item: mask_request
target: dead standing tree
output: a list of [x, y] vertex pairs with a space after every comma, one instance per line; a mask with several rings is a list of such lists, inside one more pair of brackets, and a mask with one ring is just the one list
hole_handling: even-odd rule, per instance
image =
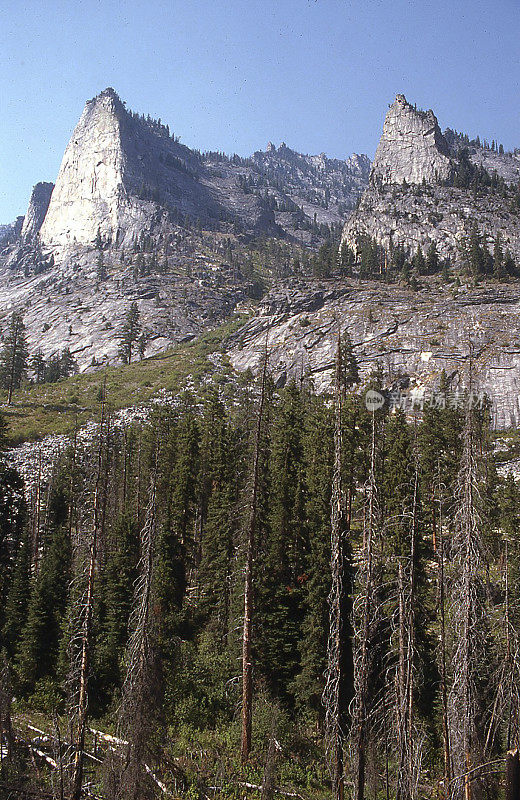
[[337, 339], [334, 409], [335, 413], [334, 460], [331, 500], [331, 587], [329, 597], [329, 628], [325, 685], [322, 698], [325, 709], [325, 736], [327, 756], [331, 773], [333, 800], [342, 800], [344, 796], [344, 776], [345, 742], [348, 721], [347, 716], [352, 694], [353, 665], [352, 660], [351, 587], [352, 564], [351, 549], [347, 538], [348, 530], [342, 474], [343, 449], [342, 440], [342, 416], [344, 389], [341, 338]]
[[377, 608], [374, 593], [374, 550], [379, 524], [378, 495], [376, 477], [376, 413], [372, 411], [372, 427], [369, 475], [366, 490], [366, 498], [363, 537], [363, 549], [357, 578], [358, 590], [353, 609], [354, 633], [354, 693], [350, 742], [353, 767], [353, 800], [364, 800], [365, 794], [367, 752], [369, 741], [370, 708], [371, 698], [370, 678], [373, 658], [372, 644]]
[[439, 661], [441, 686], [443, 745], [444, 769], [444, 792], [447, 800], [451, 798], [451, 779], [452, 771], [449, 722], [448, 717], [448, 688], [447, 665], [446, 628], [446, 593], [445, 570], [444, 525], [443, 504], [446, 488], [440, 481], [440, 465], [438, 471], [435, 494], [435, 499], [438, 504], [438, 522], [437, 551], [436, 549], [438, 576], [438, 616], [440, 628], [439, 645]]
[[469, 393], [466, 399], [465, 423], [463, 434], [463, 449], [457, 482], [454, 527], [451, 556], [454, 572], [451, 588], [450, 606], [454, 637], [454, 651], [452, 659], [453, 680], [448, 699], [450, 734], [450, 744], [455, 776], [452, 780], [452, 796], [472, 800], [474, 782], [478, 784], [478, 773], [475, 768], [481, 760], [484, 746], [479, 734], [479, 698], [477, 688], [479, 667], [483, 662], [483, 650], [485, 646], [484, 608], [482, 580], [481, 576], [484, 562], [482, 534], [483, 526], [480, 486], [481, 481], [477, 458], [476, 410], [472, 407], [473, 389], [470, 363]]
[[397, 769], [396, 800], [410, 800], [416, 796], [417, 786], [420, 771], [421, 755], [420, 738], [414, 723], [415, 640], [416, 567], [417, 553], [418, 523], [418, 503], [419, 469], [416, 457], [411, 504], [405, 523], [409, 529], [409, 551], [404, 564], [401, 558], [398, 565], [398, 658], [395, 680], [396, 710]]
[[81, 800], [83, 781], [85, 740], [87, 728], [88, 702], [88, 685], [91, 662], [92, 635], [98, 550], [102, 526], [102, 479], [104, 459], [106, 455], [105, 448], [108, 444], [105, 440], [106, 408], [103, 391], [97, 458], [92, 505], [93, 512], [89, 537], [78, 536], [75, 555], [77, 574], [72, 591], [76, 596], [76, 608], [73, 616], [72, 631], [69, 647], [71, 669], [69, 680], [71, 742], [73, 753], [71, 768], [70, 791], [70, 800]]
[[150, 744], [158, 714], [157, 690], [160, 683], [157, 666], [156, 633], [152, 610], [153, 598], [156, 531], [157, 525], [156, 481], [156, 465], [151, 476], [148, 502], [145, 521], [140, 534], [140, 559], [138, 567], [138, 577], [135, 584], [133, 608], [129, 627], [131, 632], [126, 651], [127, 670], [123, 686], [118, 722], [118, 738], [127, 742], [124, 755], [111, 754], [108, 772], [108, 796], [112, 798], [132, 798], [140, 800], [154, 794], [147, 765], [150, 755]]
[[505, 634], [505, 639], [500, 642], [501, 656], [498, 672], [494, 679], [495, 687], [495, 695], [486, 734], [485, 749], [488, 757], [501, 733], [503, 734], [506, 747], [508, 751], [512, 748], [518, 749], [520, 738], [520, 644], [517, 631], [511, 621], [509, 575], [509, 543], [506, 535], [504, 545], [503, 557], [504, 565], [503, 569], [504, 601], [500, 610], [500, 617], [501, 627]]
[[12, 759], [13, 741], [13, 735], [11, 714], [12, 708], [12, 689], [8, 664], [4, 654], [0, 655], [0, 777], [2, 781], [6, 781], [8, 777]]
[[252, 656], [252, 636], [254, 595], [253, 572], [256, 543], [257, 513], [260, 477], [261, 447], [264, 419], [268, 359], [267, 342], [267, 337], [262, 372], [259, 404], [253, 458], [251, 502], [247, 526], [246, 559], [244, 581], [244, 611], [242, 645], [242, 712], [241, 757], [242, 763], [246, 763], [250, 755], [252, 736], [253, 673]]

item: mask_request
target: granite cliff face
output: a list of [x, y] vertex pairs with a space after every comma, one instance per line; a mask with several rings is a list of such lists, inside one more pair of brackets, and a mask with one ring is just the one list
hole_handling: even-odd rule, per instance
[[103, 235], [112, 237], [118, 229], [125, 199], [123, 180], [124, 157], [121, 140], [121, 123], [124, 111], [115, 95], [107, 90], [98, 97], [87, 103], [64, 154], [50, 205], [39, 236], [44, 245], [59, 246], [93, 243], [99, 227]]
[[[363, 194], [357, 209], [344, 226], [342, 240], [356, 251], [361, 237], [368, 235], [389, 250], [396, 244], [402, 244], [409, 255], [413, 255], [419, 245], [425, 253], [432, 241], [436, 244], [438, 253], [457, 267], [461, 261], [461, 246], [475, 228], [491, 250], [499, 234], [502, 246], [520, 263], [520, 209], [515, 201], [514, 188], [520, 178], [520, 160], [514, 153], [500, 154], [477, 146], [466, 147], [455, 135], [448, 138], [441, 133], [434, 113], [418, 111], [407, 102], [403, 95], [398, 95], [387, 114], [381, 138], [372, 167], [369, 185]], [[478, 188], [474, 180], [461, 187], [455, 177], [461, 166], [461, 158], [466, 171], [473, 171], [477, 178], [485, 174], [491, 187]], [[505, 182], [504, 189], [493, 188], [499, 178]]]
[[426, 282], [417, 293], [400, 286], [385, 285], [374, 281], [342, 280], [322, 282], [293, 281], [275, 285], [263, 299], [255, 316], [236, 335], [230, 354], [231, 364], [240, 371], [250, 368], [256, 373], [260, 368], [267, 334], [269, 346], [269, 364], [278, 387], [290, 380], [311, 380], [317, 391], [332, 391], [338, 327], [349, 332], [359, 364], [362, 381], [379, 366], [383, 372], [385, 385], [403, 395], [404, 410], [409, 410], [414, 397], [418, 409], [426, 393], [437, 389], [443, 370], [451, 381], [452, 391], [465, 384], [470, 339], [474, 347], [474, 377], [481, 391], [487, 393], [492, 403], [493, 423], [502, 429], [520, 424], [520, 289], [518, 285], [504, 286], [461, 287], [450, 291], [433, 279]]
[[370, 176], [371, 182], [384, 184], [404, 182], [414, 184], [439, 182], [448, 179], [453, 169], [448, 145], [442, 134], [433, 111], [419, 111], [408, 103], [404, 95], [398, 94], [386, 115], [382, 135], [374, 159]]
[[202, 215], [218, 214], [218, 205], [204, 188], [199, 184], [191, 170], [197, 167], [193, 158], [187, 164], [184, 149], [168, 136], [164, 130], [128, 113], [113, 89], [108, 89], [87, 103], [65, 152], [47, 214], [40, 231], [40, 242], [47, 247], [69, 248], [79, 245], [91, 245], [99, 232], [104, 241], [124, 243], [144, 231], [151, 232], [168, 223], [167, 206], [187, 212], [197, 207]]
[[32, 192], [27, 211], [22, 225], [21, 234], [22, 239], [26, 240], [30, 240], [37, 236], [45, 219], [54, 187], [53, 183], [40, 182], [35, 185]]
[[[186, 218], [210, 228], [228, 232], [282, 236], [312, 227], [312, 222], [343, 223], [368, 181], [369, 162], [366, 156], [354, 156], [348, 161], [330, 160], [323, 156], [301, 156], [284, 146], [273, 152], [257, 153], [250, 159], [228, 158], [219, 153], [200, 153], [181, 145], [164, 124], [128, 111], [113, 89], [107, 89], [87, 104], [67, 146], [45, 218], [40, 230], [40, 244], [58, 251], [58, 258], [75, 247], [90, 246], [99, 233], [103, 241], [126, 247], [143, 233], [161, 238], [171, 233], [173, 224], [182, 224]], [[31, 207], [26, 217], [28, 230], [33, 228]]]
[[[298, 154], [284, 144], [255, 153], [249, 158], [188, 150], [160, 123], [128, 111], [112, 89], [88, 102], [65, 153], [57, 182], [35, 186], [26, 218], [0, 232], [0, 323], [3, 327], [13, 309], [23, 312], [31, 353], [40, 347], [46, 358], [69, 346], [83, 371], [118, 360], [118, 332], [130, 303], [137, 300], [147, 338], [147, 357], [225, 320], [233, 311], [246, 309], [252, 318], [236, 336], [227, 354], [235, 369], [257, 368], [268, 328], [272, 368], [279, 385], [292, 378], [310, 377], [320, 391], [329, 389], [338, 324], [350, 331], [365, 376], [380, 363], [388, 385], [418, 391], [435, 386], [442, 369], [458, 384], [466, 362], [469, 333], [478, 349], [481, 386], [492, 394], [496, 424], [507, 426], [520, 422], [520, 293], [517, 285], [448, 288], [429, 276], [420, 282], [419, 291], [374, 282], [334, 279], [326, 282], [292, 277], [301, 267], [297, 257], [314, 252], [325, 238], [319, 227], [345, 224], [343, 238], [355, 247], [360, 235], [367, 234], [389, 248], [400, 242], [411, 253], [435, 241], [439, 254], [458, 262], [461, 243], [476, 223], [490, 246], [499, 232], [502, 244], [520, 260], [520, 220], [506, 185], [520, 180], [520, 158], [465, 144], [455, 132], [441, 133], [433, 112], [419, 112], [399, 94], [389, 110], [372, 169], [365, 155], [344, 160]], [[496, 173], [506, 182], [504, 191], [479, 192], [453, 185], [463, 148], [473, 168]], [[266, 284], [273, 280], [265, 261], [274, 254], [287, 278], [270, 288], [257, 306], [251, 299], [260, 296], [250, 273], [257, 268]], [[106, 274], [100, 278], [97, 267], [100, 257]]]

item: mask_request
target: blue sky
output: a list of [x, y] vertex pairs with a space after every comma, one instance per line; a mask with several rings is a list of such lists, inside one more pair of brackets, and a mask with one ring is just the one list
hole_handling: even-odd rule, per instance
[[147, 0], [3, 0], [0, 15], [0, 223], [25, 212], [32, 185], [39, 180], [55, 180], [64, 149], [86, 100], [112, 85], [131, 108], [162, 118], [186, 145], [248, 155], [271, 140], [308, 153], [323, 152], [339, 158], [361, 151], [373, 157], [387, 106], [399, 91], [422, 108], [433, 108], [441, 124], [502, 142], [507, 149], [520, 145], [520, 4], [518, 0], [414, 0]]

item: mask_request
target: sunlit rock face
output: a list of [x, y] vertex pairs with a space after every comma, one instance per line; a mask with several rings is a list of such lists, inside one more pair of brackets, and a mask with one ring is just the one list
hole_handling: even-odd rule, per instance
[[408, 103], [404, 95], [399, 93], [387, 113], [382, 134], [372, 166], [371, 180], [383, 183], [403, 183], [419, 184], [424, 181], [428, 183], [435, 183], [445, 180], [451, 175], [452, 167], [448, 145], [442, 134], [433, 111], [419, 111]]
[[74, 243], [89, 244], [93, 242], [99, 229], [101, 234], [111, 238], [117, 230], [126, 200], [123, 180], [124, 170], [124, 157], [121, 138], [121, 123], [125, 110], [114, 91], [107, 90], [88, 102], [66, 148], [46, 217], [40, 231], [40, 237], [43, 244], [53, 246], [66, 246]]
[[43, 246], [60, 249], [91, 245], [99, 234], [104, 242], [129, 245], [143, 232], [153, 235], [168, 232], [173, 221], [177, 222], [187, 215], [203, 222], [237, 221], [250, 229], [267, 231], [274, 226], [274, 214], [255, 196], [237, 192], [234, 179], [227, 185], [220, 175], [215, 177], [206, 169], [199, 154], [180, 144], [175, 137], [171, 137], [166, 126], [128, 111], [113, 89], [107, 89], [92, 100], [88, 101], [66, 149], [46, 216], [40, 231], [40, 239]]
[[356, 252], [362, 237], [369, 236], [388, 251], [399, 243], [411, 257], [420, 246], [425, 253], [433, 242], [440, 257], [449, 259], [452, 265], [460, 265], [462, 246], [475, 228], [491, 252], [498, 235], [504, 251], [508, 250], [520, 264], [520, 213], [499, 191], [478, 193], [451, 185], [460, 150], [465, 149], [469, 160], [475, 167], [486, 169], [490, 176], [496, 173], [508, 183], [516, 184], [520, 178], [520, 160], [512, 153], [502, 154], [476, 146], [467, 146], [451, 130], [442, 135], [433, 111], [417, 111], [402, 94], [397, 96], [387, 113], [382, 134], [372, 166], [369, 183], [356, 209], [344, 226], [342, 240]]

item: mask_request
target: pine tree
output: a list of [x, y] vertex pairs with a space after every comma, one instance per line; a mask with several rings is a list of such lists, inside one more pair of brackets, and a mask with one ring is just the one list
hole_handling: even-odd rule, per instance
[[35, 382], [39, 385], [45, 381], [46, 367], [46, 361], [40, 348], [33, 355], [30, 360], [29, 365], [33, 373]]
[[414, 256], [412, 261], [414, 269], [416, 270], [418, 275], [422, 275], [425, 274], [427, 268], [425, 259], [420, 245], [418, 245], [417, 250]]
[[341, 344], [342, 358], [341, 362], [343, 374], [342, 381], [346, 389], [350, 389], [360, 382], [359, 367], [359, 363], [354, 352], [354, 348], [352, 342], [349, 332], [345, 331], [343, 335]]
[[11, 584], [13, 572], [16, 566], [16, 558], [19, 550], [26, 514], [26, 505], [23, 492], [23, 481], [19, 473], [13, 468], [0, 461], [0, 634], [7, 620], [6, 613], [6, 603]]
[[304, 510], [306, 491], [302, 466], [304, 417], [301, 393], [293, 381], [282, 393], [272, 435], [270, 538], [262, 547], [263, 574], [259, 589], [259, 614], [261, 630], [259, 635], [258, 658], [260, 668], [274, 691], [287, 700], [292, 699], [292, 683], [299, 669], [299, 653], [298, 646], [301, 636], [301, 626], [305, 614], [304, 601], [305, 570], [308, 553], [308, 533]]
[[61, 353], [60, 360], [60, 377], [67, 378], [74, 374], [78, 371], [78, 367], [77, 362], [71, 352], [69, 348], [65, 348]]
[[166, 514], [157, 532], [157, 559], [155, 580], [159, 630], [158, 635], [166, 671], [173, 663], [175, 652], [175, 639], [183, 622], [181, 608], [194, 564], [194, 526], [198, 505], [197, 489], [200, 464], [200, 429], [192, 410], [188, 407], [170, 433], [170, 442], [165, 445], [165, 453], [170, 449], [170, 470], [166, 487], [162, 490], [168, 493]]
[[494, 277], [498, 280], [503, 280], [506, 274], [504, 267], [504, 257], [501, 244], [501, 240], [500, 233], [497, 233], [495, 240], [493, 254], [493, 273]]
[[26, 622], [21, 637], [17, 654], [17, 671], [20, 682], [26, 693], [34, 690], [39, 680], [56, 677], [59, 649], [64, 619], [68, 601], [69, 584], [71, 576], [71, 548], [67, 530], [60, 526], [52, 531], [46, 544], [37, 575], [33, 581]]
[[138, 549], [138, 538], [135, 522], [130, 512], [126, 510], [118, 520], [113, 533], [113, 546], [107, 557], [100, 578], [98, 610], [96, 624], [96, 638], [93, 674], [92, 701], [98, 709], [104, 710], [109, 704], [115, 689], [121, 686], [122, 682], [121, 666], [124, 649], [127, 641], [132, 592], [137, 573]]
[[15, 312], [11, 316], [9, 327], [4, 342], [3, 348], [0, 354], [0, 379], [2, 387], [8, 391], [8, 404], [11, 404], [13, 394], [14, 390], [19, 388], [26, 375], [28, 353], [25, 335], [25, 326], [21, 315]]
[[104, 259], [104, 255], [103, 251], [99, 248], [96, 264], [96, 268], [97, 280], [100, 282], [104, 282], [108, 276], [106, 267]]
[[139, 338], [141, 332], [140, 315], [138, 304], [135, 300], [131, 305], [125, 316], [124, 322], [121, 330], [120, 339], [119, 354], [124, 364], [130, 364], [132, 359], [132, 355]]
[[205, 619], [209, 621], [218, 641], [225, 644], [228, 632], [231, 579], [231, 562], [233, 550], [234, 514], [235, 497], [234, 492], [233, 452], [228, 424], [224, 407], [216, 392], [212, 392], [207, 403], [203, 425], [201, 447], [202, 484], [201, 489], [201, 556], [199, 572], [200, 609]]
[[309, 549], [306, 566], [305, 599], [306, 614], [302, 626], [302, 638], [299, 646], [301, 662], [301, 670], [295, 681], [295, 695], [297, 705], [311, 715], [312, 719], [322, 727], [324, 710], [322, 700], [326, 664], [328, 619], [329, 612], [327, 600], [330, 590], [330, 504], [333, 457], [333, 421], [330, 411], [315, 397], [308, 397], [305, 417], [304, 442], [305, 473], [308, 492], [305, 510], [309, 528]]
[[25, 526], [21, 535], [21, 539], [16, 552], [13, 556], [13, 562], [5, 602], [5, 613], [3, 617], [3, 627], [0, 633], [0, 652], [4, 647], [9, 657], [13, 659], [17, 651], [23, 629], [27, 621], [29, 602], [31, 590], [31, 553], [32, 549], [31, 532], [29, 526]]
[[439, 267], [439, 259], [436, 244], [433, 240], [428, 249], [426, 257], [426, 272], [429, 274], [434, 274], [438, 271]]

